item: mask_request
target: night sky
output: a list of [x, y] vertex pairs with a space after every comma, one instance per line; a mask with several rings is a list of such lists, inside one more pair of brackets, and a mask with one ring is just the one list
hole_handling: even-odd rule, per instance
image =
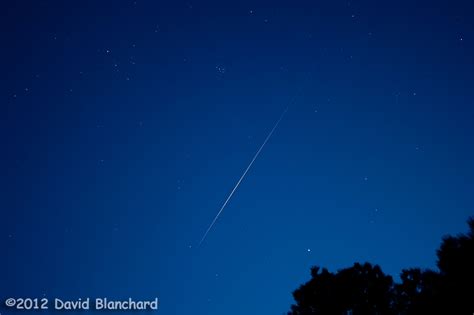
[[[0, 297], [61, 297], [160, 298], [159, 314], [200, 314], [204, 315], [283, 314], [293, 302], [291, 292], [310, 278], [309, 268], [317, 264], [333, 271], [365, 260], [378, 265], [396, 280], [401, 269], [411, 267], [436, 268], [436, 251], [444, 235], [465, 232], [467, 218], [474, 213], [474, 152], [474, 4], [470, 1], [187, 1], [3, 1], [1, 7], [0, 91], [2, 152], [0, 239]], [[286, 107], [288, 111], [200, 247], [200, 239]]]

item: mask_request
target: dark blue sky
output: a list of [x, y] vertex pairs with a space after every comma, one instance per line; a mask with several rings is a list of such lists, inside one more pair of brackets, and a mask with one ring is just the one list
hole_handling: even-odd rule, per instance
[[[65, 297], [160, 298], [160, 314], [280, 314], [290, 309], [292, 291], [309, 279], [309, 268], [316, 264], [334, 271], [358, 261], [375, 263], [396, 278], [403, 267], [435, 268], [435, 253], [443, 235], [466, 231], [466, 219], [473, 214], [474, 54], [473, 2], [469, 1], [112, 1], [41, 1], [2, 2], [0, 67], [3, 79], [0, 88], [2, 151], [0, 245], [3, 250], [0, 261], [0, 297]], [[300, 90], [299, 95], [201, 247], [197, 243], [283, 110]]]

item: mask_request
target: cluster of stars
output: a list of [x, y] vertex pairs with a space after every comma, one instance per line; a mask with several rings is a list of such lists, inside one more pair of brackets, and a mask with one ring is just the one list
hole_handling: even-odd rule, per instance
[[179, 179], [177, 181], [177, 190], [181, 190], [182, 189], [182, 185], [184, 182], [183, 180]]
[[226, 70], [225, 67], [221, 66], [222, 65], [217, 65], [215, 68], [219, 74], [225, 74]]

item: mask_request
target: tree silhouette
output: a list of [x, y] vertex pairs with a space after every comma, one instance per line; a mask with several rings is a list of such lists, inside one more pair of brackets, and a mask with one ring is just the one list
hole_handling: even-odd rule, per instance
[[320, 267], [313, 267], [311, 271], [312, 279], [294, 292], [294, 297], [298, 304], [292, 306], [292, 310], [289, 314], [299, 315], [308, 314], [327, 314], [331, 315], [351, 313], [355, 315], [358, 314], [389, 314], [391, 291], [393, 283], [392, 278], [384, 274], [379, 266], [373, 266], [368, 263], [363, 264], [355, 263], [352, 267], [340, 270], [335, 274], [331, 273], [326, 269], [322, 269], [320, 273]]
[[439, 289], [441, 280], [439, 274], [430, 270], [423, 271], [417, 268], [412, 269], [403, 270], [400, 276], [402, 282], [395, 285], [392, 294], [393, 303], [392, 304], [394, 314], [412, 315], [419, 314], [437, 314], [438, 308], [434, 303], [439, 295]]
[[468, 223], [470, 229], [469, 233], [465, 235], [459, 235], [455, 237], [449, 236], [444, 238], [440, 248], [437, 252], [438, 260], [437, 265], [440, 271], [441, 282], [439, 299], [440, 307], [445, 311], [453, 311], [457, 314], [474, 314], [474, 218], [469, 218]]
[[311, 268], [311, 279], [292, 293], [296, 303], [292, 305], [289, 315], [306, 315], [310, 314], [339, 315], [379, 315], [462, 314], [470, 315], [474, 313], [474, 218], [469, 218], [468, 223], [470, 229], [468, 233], [459, 235], [455, 237], [451, 236], [444, 237], [437, 254], [438, 259], [437, 264], [439, 271], [423, 270], [416, 268], [402, 270], [400, 278], [402, 283], [393, 283], [392, 278], [384, 274], [379, 266], [373, 266], [369, 263], [362, 264], [356, 263], [351, 267], [332, 273], [325, 268], [315, 267]]

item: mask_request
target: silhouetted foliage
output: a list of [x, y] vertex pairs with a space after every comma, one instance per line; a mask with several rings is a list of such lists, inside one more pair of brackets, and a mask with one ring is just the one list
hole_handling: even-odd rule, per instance
[[430, 270], [422, 271], [418, 268], [414, 269], [403, 270], [400, 276], [402, 282], [395, 285], [392, 297], [394, 303], [392, 303], [394, 314], [412, 315], [417, 314], [437, 314], [437, 307], [433, 303], [439, 294], [438, 290], [439, 290], [440, 277], [438, 273]]
[[313, 267], [311, 271], [312, 279], [307, 283], [294, 292], [294, 297], [298, 304], [293, 306], [291, 314], [345, 314], [348, 310], [352, 310], [353, 314], [388, 314], [390, 307], [390, 299], [393, 282], [391, 277], [384, 274], [379, 266], [373, 266], [368, 263], [363, 264], [355, 263], [353, 267], [340, 270], [335, 274], [331, 273], [326, 269], [322, 269], [320, 273], [320, 267]]
[[362, 264], [356, 263], [351, 267], [332, 273], [325, 268], [315, 267], [311, 268], [311, 279], [294, 291], [293, 296], [296, 302], [291, 308], [289, 315], [307, 315], [311, 314], [336, 315], [381, 315], [464, 314], [469, 315], [474, 314], [474, 219], [470, 218], [468, 224], [470, 229], [467, 235], [446, 236], [437, 252], [439, 272], [415, 268], [403, 270], [400, 276], [401, 283], [393, 283], [392, 278], [384, 274], [379, 266], [368, 263]]
[[468, 222], [470, 229], [469, 233], [465, 235], [459, 235], [456, 237], [449, 236], [444, 238], [441, 247], [437, 252], [438, 260], [437, 265], [440, 271], [441, 281], [439, 300], [440, 306], [443, 311], [459, 314], [474, 314], [474, 218], [470, 218]]

